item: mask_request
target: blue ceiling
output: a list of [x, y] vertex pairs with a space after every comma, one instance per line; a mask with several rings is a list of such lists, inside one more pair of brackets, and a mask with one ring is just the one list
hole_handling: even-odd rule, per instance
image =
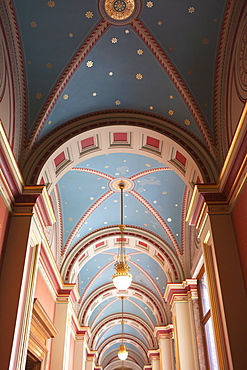
[[[33, 2], [14, 0], [22, 42], [27, 86], [28, 103], [27, 107], [28, 135], [33, 135], [42, 128], [39, 139], [63, 123], [89, 113], [117, 109], [147, 112], [168, 119], [203, 140], [198, 124], [177, 85], [165, 69], [161, 61], [162, 57], [171, 62], [173, 72], [186, 88], [206, 125], [213, 136], [214, 85], [217, 51], [221, 28], [222, 16], [226, 0], [210, 0], [206, 2], [176, 1], [141, 1], [141, 9], [137, 19], [142, 24], [146, 39], [137, 32], [136, 28], [131, 22], [125, 25], [107, 24], [87, 52], [80, 57], [80, 61], [51, 105], [49, 100], [57, 89], [61, 76], [65, 75], [70, 62], [74, 61], [82, 51], [85, 43], [96, 33], [100, 22], [104, 21], [100, 13], [98, 2], [94, 0], [82, 1], [76, 0], [72, 3], [64, 0], [56, 1], [37, 1]], [[160, 52], [154, 51], [153, 45], [158, 45]], [[152, 39], [152, 46], [146, 38]]]

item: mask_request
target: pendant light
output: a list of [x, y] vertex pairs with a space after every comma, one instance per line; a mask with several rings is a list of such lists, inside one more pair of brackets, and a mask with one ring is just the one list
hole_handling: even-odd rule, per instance
[[128, 352], [125, 345], [124, 344], [124, 327], [123, 310], [123, 303], [124, 297], [121, 297], [122, 303], [122, 323], [121, 321], [122, 327], [122, 342], [119, 348], [118, 355], [119, 359], [122, 361], [126, 360], [128, 356]]
[[118, 253], [117, 260], [114, 266], [114, 267], [116, 271], [112, 278], [114, 286], [119, 290], [126, 290], [128, 289], [130, 285], [132, 280], [132, 276], [130, 272], [125, 253], [124, 242], [123, 243], [124, 237], [123, 233], [125, 227], [123, 223], [123, 192], [124, 186], [125, 186], [123, 182], [119, 182], [119, 186], [121, 194], [121, 199], [120, 222], [121, 224], [119, 225], [120, 231], [120, 247]]

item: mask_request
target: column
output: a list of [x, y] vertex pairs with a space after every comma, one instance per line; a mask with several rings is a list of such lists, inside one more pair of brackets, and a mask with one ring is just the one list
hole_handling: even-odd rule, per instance
[[156, 326], [155, 329], [154, 334], [158, 340], [159, 344], [160, 354], [160, 370], [174, 370], [174, 361], [173, 342], [172, 344], [173, 336], [173, 325], [169, 325], [165, 326]]
[[38, 207], [36, 201], [43, 191], [43, 187], [30, 187], [22, 190], [27, 192], [16, 197], [16, 200], [12, 207], [8, 233], [3, 260], [0, 283], [0, 295], [1, 299], [0, 310], [0, 341], [1, 343], [0, 348], [1, 368], [10, 370], [25, 369], [29, 333], [31, 322], [32, 310], [39, 254], [39, 244], [40, 240], [36, 239], [36, 235], [30, 235], [31, 228], [35, 228], [33, 220], [35, 217], [35, 207]]
[[97, 351], [93, 351], [89, 350], [87, 351], [86, 364], [85, 370], [94, 370], [95, 366], [96, 359], [97, 353]]
[[81, 328], [76, 334], [75, 342], [74, 357], [74, 365], [73, 370], [85, 370], [86, 364], [86, 356], [87, 344], [86, 342], [89, 335], [89, 328], [87, 327], [85, 328]]
[[51, 363], [51, 370], [58, 370], [56, 369], [67, 370], [69, 367], [70, 348], [71, 326], [71, 317], [72, 313], [70, 300], [68, 295], [64, 294], [64, 296], [57, 298], [56, 310], [55, 319], [55, 326], [58, 332], [57, 336], [53, 340], [52, 348]]
[[214, 206], [209, 206], [209, 219], [211, 231], [208, 234], [208, 238], [204, 238], [203, 248], [205, 268], [208, 280], [208, 285], [211, 304], [211, 311], [214, 328], [219, 364], [219, 369], [245, 369], [247, 361], [246, 340], [247, 316], [247, 300], [236, 241], [230, 214], [224, 214], [224, 208], [222, 207], [221, 214], [216, 214]]
[[148, 352], [148, 356], [151, 362], [152, 368], [152, 370], [160, 370], [160, 355], [159, 350], [149, 350]]
[[199, 365], [195, 329], [195, 325], [193, 313], [192, 299], [197, 299], [197, 281], [194, 279], [188, 279], [180, 284], [173, 283], [167, 284], [167, 286], [164, 297], [171, 305], [171, 307], [173, 318], [174, 334], [175, 344], [176, 360], [178, 369], [183, 370], [195, 370], [199, 369]]

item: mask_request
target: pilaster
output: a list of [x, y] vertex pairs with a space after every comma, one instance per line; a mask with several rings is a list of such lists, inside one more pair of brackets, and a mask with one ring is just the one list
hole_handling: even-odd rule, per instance
[[88, 327], [83, 327], [76, 331], [75, 340], [74, 361], [74, 365], [73, 370], [85, 370], [86, 366], [86, 360], [87, 344], [87, 340], [90, 334], [90, 331]]
[[172, 283], [168, 284], [165, 293], [164, 298], [170, 303], [173, 317], [174, 333], [175, 342], [176, 360], [177, 368], [180, 370], [195, 370], [199, 369], [199, 365], [197, 348], [194, 317], [193, 313], [192, 300], [197, 298], [197, 281], [194, 279], [188, 279], [181, 284]]
[[170, 325], [164, 326], [156, 326], [154, 332], [154, 336], [158, 339], [160, 352], [160, 370], [174, 370], [174, 363], [173, 342], [172, 344], [173, 336], [173, 326], [171, 323]]
[[148, 356], [152, 366], [152, 370], [160, 370], [160, 354], [159, 350], [149, 350], [148, 352]]
[[[1, 303], [0, 308], [0, 325], [1, 329], [0, 333], [1, 341], [0, 349], [1, 367], [11, 370], [25, 369], [28, 341], [29, 334], [31, 323], [32, 311], [38, 264], [40, 254], [41, 236], [39, 231], [42, 227], [41, 223], [46, 224], [53, 223], [48, 215], [52, 215], [49, 199], [44, 196], [46, 192], [43, 186], [35, 186], [33, 187], [24, 187], [21, 194], [16, 195], [11, 205], [11, 212], [8, 232], [3, 259], [3, 265], [1, 273], [0, 290]], [[44, 222], [44, 216], [45, 212], [47, 216]], [[39, 205], [42, 204], [42, 210]]]

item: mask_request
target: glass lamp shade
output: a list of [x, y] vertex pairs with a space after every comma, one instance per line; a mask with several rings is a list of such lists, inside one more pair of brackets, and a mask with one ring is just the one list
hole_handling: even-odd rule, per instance
[[126, 360], [128, 356], [128, 351], [126, 350], [126, 346], [122, 344], [123, 345], [120, 345], [119, 349], [118, 356], [121, 361]]
[[117, 290], [127, 290], [129, 287], [131, 283], [132, 279], [132, 274], [129, 273], [129, 267], [127, 263], [122, 261], [118, 262], [114, 265], [116, 272], [112, 277], [113, 283]]
[[113, 277], [113, 283], [116, 288], [117, 289], [121, 291], [123, 290], [127, 290], [128, 289], [130, 285], [132, 280], [132, 276], [129, 276], [130, 274], [126, 275], [122, 275], [116, 276]]

